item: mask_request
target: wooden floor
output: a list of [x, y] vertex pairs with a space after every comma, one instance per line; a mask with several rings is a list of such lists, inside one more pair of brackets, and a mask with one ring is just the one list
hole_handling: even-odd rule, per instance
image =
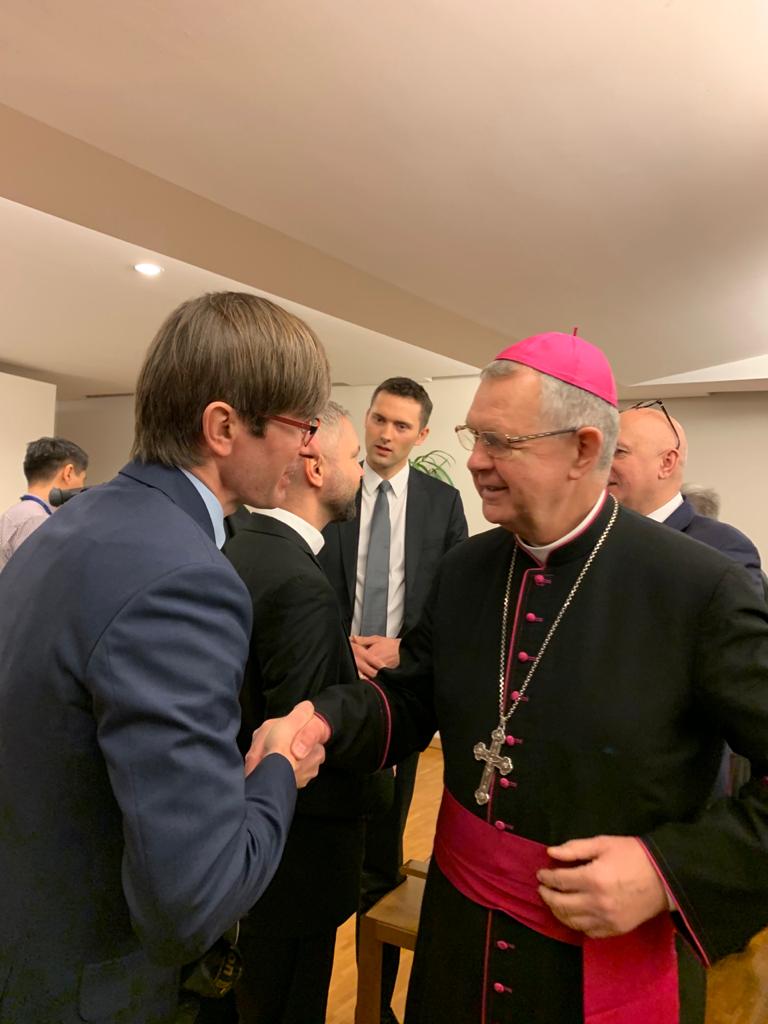
[[[421, 755], [417, 776], [415, 793], [404, 837], [404, 858], [424, 860], [431, 854], [435, 825], [442, 788], [442, 753], [439, 749], [430, 747]], [[353, 1024], [357, 982], [354, 942], [354, 918], [350, 918], [338, 931], [334, 967], [330, 991], [326, 1024]], [[402, 1019], [412, 956], [411, 952], [403, 951], [393, 1005], [397, 1018]]]

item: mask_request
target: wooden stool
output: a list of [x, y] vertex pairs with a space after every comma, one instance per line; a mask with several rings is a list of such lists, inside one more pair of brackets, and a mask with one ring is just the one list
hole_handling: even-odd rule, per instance
[[386, 943], [413, 951], [415, 946], [427, 870], [427, 863], [410, 860], [403, 868], [407, 876], [404, 882], [381, 899], [361, 918], [358, 958], [358, 980], [355, 1024], [380, 1024], [381, 994], [382, 945]]

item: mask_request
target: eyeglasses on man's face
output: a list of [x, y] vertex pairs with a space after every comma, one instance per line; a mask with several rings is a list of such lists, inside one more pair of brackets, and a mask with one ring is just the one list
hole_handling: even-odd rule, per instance
[[519, 445], [542, 438], [572, 433], [576, 432], [580, 428], [572, 427], [525, 435], [514, 436], [490, 431], [477, 431], [466, 424], [455, 427], [456, 435], [462, 447], [469, 451], [473, 451], [478, 442], [483, 446], [483, 450], [491, 457], [497, 459], [511, 458]]
[[320, 425], [320, 420], [317, 416], [310, 421], [303, 421], [279, 415], [265, 416], [266, 421], [275, 421], [280, 423], [298, 428], [302, 431], [301, 447], [307, 446], [315, 435]]
[[642, 409], [658, 408], [662, 411], [674, 435], [675, 441], [674, 449], [679, 451], [681, 444], [680, 437], [668, 412], [661, 399], [641, 401], [631, 406], [627, 409], [622, 411], [627, 412]]

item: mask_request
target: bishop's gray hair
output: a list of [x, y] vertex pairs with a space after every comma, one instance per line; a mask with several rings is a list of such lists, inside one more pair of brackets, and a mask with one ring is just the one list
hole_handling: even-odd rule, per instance
[[594, 427], [600, 430], [603, 440], [600, 454], [595, 470], [605, 470], [611, 465], [615, 452], [619, 429], [619, 411], [606, 401], [580, 388], [518, 363], [507, 359], [490, 362], [482, 371], [480, 379], [495, 379], [514, 375], [524, 368], [537, 375], [541, 381], [540, 410], [546, 429], [558, 430], [573, 427]]
[[319, 413], [320, 425], [318, 432], [318, 439], [320, 442], [331, 434], [338, 434], [342, 419], [347, 418], [351, 418], [349, 411], [333, 400], [329, 400]]

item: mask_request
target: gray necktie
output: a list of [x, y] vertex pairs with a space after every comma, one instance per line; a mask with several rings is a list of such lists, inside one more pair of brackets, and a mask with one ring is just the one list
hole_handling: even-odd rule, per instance
[[390, 525], [388, 493], [391, 489], [390, 483], [384, 479], [378, 486], [376, 499], [372, 515], [363, 596], [363, 605], [360, 630], [363, 636], [377, 635], [386, 636], [390, 553]]

